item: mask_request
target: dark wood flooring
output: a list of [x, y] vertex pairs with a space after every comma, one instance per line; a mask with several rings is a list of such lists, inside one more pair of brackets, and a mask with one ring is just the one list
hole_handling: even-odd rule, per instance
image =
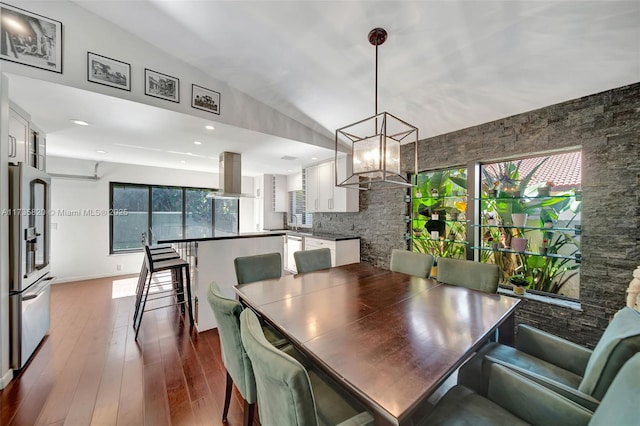
[[[184, 321], [176, 308], [160, 309], [144, 313], [138, 341], [134, 340], [132, 321], [134, 298], [131, 294], [135, 291], [136, 277], [118, 277], [54, 285], [52, 290], [50, 331], [25, 369], [0, 393], [0, 425], [213, 425], [220, 424], [224, 393], [225, 373], [220, 354], [219, 340], [216, 329], [198, 334]], [[232, 400], [228, 421], [229, 425], [242, 425], [242, 406], [237, 395]], [[210, 309], [205, 301], [199, 309]]]

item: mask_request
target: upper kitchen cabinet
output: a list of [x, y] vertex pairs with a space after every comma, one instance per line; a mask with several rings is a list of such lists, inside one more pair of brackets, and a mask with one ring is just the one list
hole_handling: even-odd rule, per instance
[[350, 175], [350, 162], [347, 157], [340, 157], [336, 166], [335, 161], [329, 161], [314, 165], [306, 168], [306, 184], [305, 191], [307, 212], [359, 212], [358, 196], [359, 198], [358, 190], [349, 189], [335, 186], [335, 167], [337, 167], [338, 180], [342, 181]]
[[45, 135], [35, 124], [30, 122], [30, 115], [12, 102], [10, 106], [9, 127], [9, 138], [8, 161], [13, 164], [24, 163], [44, 171], [46, 158], [45, 154], [46, 146], [46, 139]]

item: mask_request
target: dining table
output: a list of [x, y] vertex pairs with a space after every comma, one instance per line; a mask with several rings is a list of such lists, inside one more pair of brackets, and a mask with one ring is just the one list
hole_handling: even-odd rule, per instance
[[500, 342], [512, 344], [515, 321], [513, 316], [521, 299], [499, 294], [491, 294], [463, 287], [444, 284], [432, 278], [422, 278], [388, 270], [365, 263], [358, 263], [238, 285], [235, 290], [240, 301], [281, 333], [321, 371], [351, 396], [360, 401], [373, 416], [377, 425], [410, 425], [424, 408], [426, 401], [469, 356], [498, 333]]

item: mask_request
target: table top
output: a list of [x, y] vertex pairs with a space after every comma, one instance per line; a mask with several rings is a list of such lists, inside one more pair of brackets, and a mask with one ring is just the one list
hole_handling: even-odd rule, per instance
[[238, 285], [235, 289], [240, 299], [283, 333], [327, 373], [369, 406], [376, 417], [392, 424], [402, 424], [424, 400], [490, 336], [494, 329], [512, 315], [520, 299], [438, 283], [435, 279], [420, 278], [359, 263], [303, 274], [285, 276], [276, 279]]

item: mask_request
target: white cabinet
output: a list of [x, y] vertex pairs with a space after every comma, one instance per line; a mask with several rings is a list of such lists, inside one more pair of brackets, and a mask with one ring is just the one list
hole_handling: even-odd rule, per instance
[[287, 175], [272, 175], [272, 186], [273, 190], [272, 197], [272, 206], [274, 212], [287, 212]]
[[[284, 214], [280, 211], [275, 211], [276, 206], [275, 205], [276, 197], [275, 193], [276, 189], [276, 180], [273, 178], [278, 175], [264, 174], [263, 179], [262, 192], [263, 196], [262, 200], [263, 212], [263, 229], [272, 230], [279, 229], [283, 229], [284, 225]], [[286, 175], [285, 177], [285, 190], [286, 188]], [[285, 207], [284, 211], [286, 211], [286, 202]]]
[[328, 240], [310, 237], [304, 237], [304, 250], [311, 250], [323, 248], [330, 248], [331, 254], [332, 266], [338, 266], [360, 262], [360, 239], [337, 240], [339, 241]]
[[286, 260], [285, 269], [295, 274], [297, 273], [297, 267], [295, 262], [294, 253], [298, 251], [302, 250], [303, 244], [303, 238], [299, 236], [289, 235], [286, 238]]
[[9, 147], [8, 152], [9, 162], [14, 163], [26, 163], [26, 155], [27, 143], [29, 136], [29, 125], [28, 120], [18, 113], [13, 109], [10, 109], [9, 124]]
[[[359, 195], [357, 189], [349, 189], [335, 186], [336, 179], [335, 174], [336, 163], [333, 161], [328, 161], [317, 165], [306, 167], [306, 186], [305, 191], [307, 212], [355, 212], [359, 211], [358, 199]], [[337, 165], [338, 169], [338, 179], [342, 181], [350, 174], [349, 170], [350, 162], [346, 156], [338, 159]]]
[[45, 165], [46, 135], [35, 124], [30, 122], [29, 115], [14, 103], [10, 106], [8, 143], [9, 141], [8, 154], [8, 161], [13, 164], [22, 163], [39, 169], [45, 171]]

